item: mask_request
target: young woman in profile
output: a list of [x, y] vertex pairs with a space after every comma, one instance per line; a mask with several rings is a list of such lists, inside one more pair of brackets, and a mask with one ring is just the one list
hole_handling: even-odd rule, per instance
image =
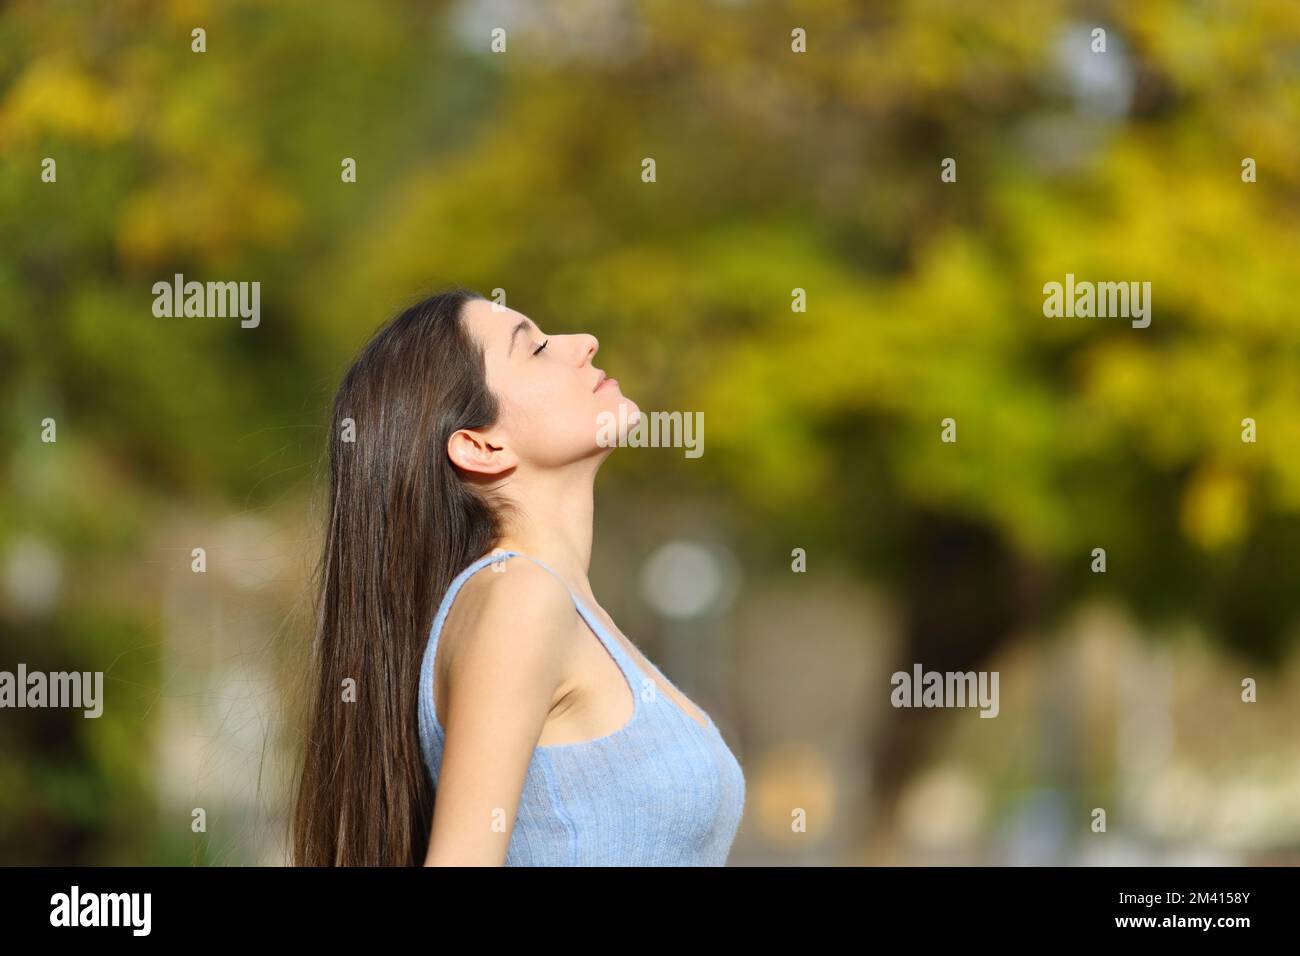
[[625, 637], [595, 599], [589, 581], [595, 473], [626, 433], [609, 435], [607, 422], [635, 423], [641, 412], [592, 361], [600, 345], [591, 334], [546, 335], [532, 320], [465, 289], [433, 295], [396, 316], [371, 339], [344, 377], [333, 406], [330, 445], [330, 506], [319, 579], [310, 721], [293, 814], [293, 852], [296, 865], [723, 865], [739, 824], [745, 797], [744, 773], [710, 717], [690, 701]]

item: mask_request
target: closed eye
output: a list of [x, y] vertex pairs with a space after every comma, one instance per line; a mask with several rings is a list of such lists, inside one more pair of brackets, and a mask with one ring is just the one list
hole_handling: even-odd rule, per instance
[[537, 355], [545, 348], [549, 341], [549, 338], [543, 342], [544, 343], [534, 351], [533, 355]]

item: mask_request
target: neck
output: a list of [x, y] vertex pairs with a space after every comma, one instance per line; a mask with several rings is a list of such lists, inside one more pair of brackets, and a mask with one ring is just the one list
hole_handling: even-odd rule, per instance
[[538, 560], [552, 568], [585, 600], [594, 601], [588, 578], [593, 534], [594, 496], [594, 480], [600, 461], [584, 460], [564, 469], [524, 474], [516, 472], [503, 493], [513, 505], [515, 513], [509, 517], [506, 529], [497, 545], [499, 549], [515, 551]]

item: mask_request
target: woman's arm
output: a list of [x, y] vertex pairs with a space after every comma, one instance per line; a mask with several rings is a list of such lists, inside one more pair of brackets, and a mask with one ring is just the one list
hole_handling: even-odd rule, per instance
[[566, 587], [550, 573], [532, 562], [516, 561], [503, 572], [485, 572], [481, 600], [466, 602], [471, 618], [464, 632], [441, 650], [447, 656], [445, 741], [426, 866], [501, 866], [505, 861], [526, 774], [544, 725], [564, 676], [568, 650], [571, 646], [575, 610]]

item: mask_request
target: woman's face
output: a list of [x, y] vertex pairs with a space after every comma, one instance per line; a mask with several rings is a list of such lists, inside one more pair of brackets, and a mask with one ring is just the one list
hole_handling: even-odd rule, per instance
[[600, 342], [591, 334], [548, 335], [525, 315], [486, 300], [471, 300], [461, 313], [471, 335], [483, 345], [488, 388], [499, 398], [502, 415], [494, 427], [483, 432], [493, 446], [502, 445], [508, 452], [504, 466], [522, 462], [543, 468], [560, 466], [600, 453], [607, 454], [641, 415], [635, 403], [623, 395], [617, 381], [592, 364]]

